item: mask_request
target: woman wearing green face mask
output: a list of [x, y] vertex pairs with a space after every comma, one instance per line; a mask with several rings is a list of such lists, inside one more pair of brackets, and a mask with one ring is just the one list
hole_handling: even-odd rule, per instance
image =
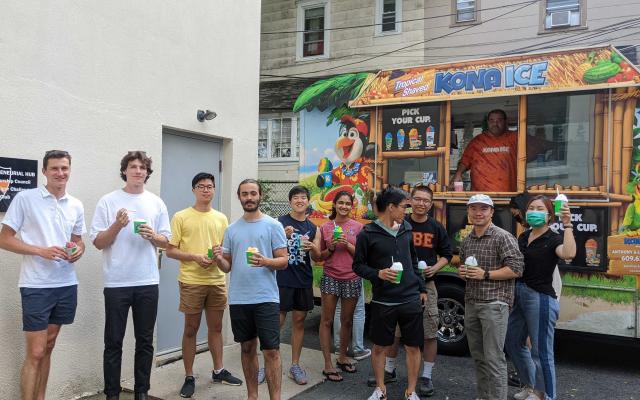
[[[518, 240], [520, 250], [523, 254], [525, 266], [522, 278], [516, 282], [515, 303], [510, 315], [505, 345], [505, 349], [512, 361], [525, 388], [514, 397], [518, 400], [556, 400], [556, 384], [553, 348], [555, 326], [559, 312], [559, 304], [552, 283], [554, 270], [559, 259], [570, 259], [575, 256], [576, 248], [571, 221], [571, 215], [567, 204], [562, 208], [560, 219], [564, 227], [564, 233], [558, 234], [550, 230], [549, 225], [555, 218], [552, 202], [544, 196], [536, 196], [529, 201], [525, 218], [530, 229], [521, 234]], [[526, 345], [527, 337], [531, 338], [531, 350]]]

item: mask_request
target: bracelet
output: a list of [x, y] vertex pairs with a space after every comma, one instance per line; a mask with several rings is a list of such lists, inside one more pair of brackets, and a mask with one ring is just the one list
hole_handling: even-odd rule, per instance
[[571, 224], [567, 224], [563, 225], [565, 229], [573, 229], [573, 225]]

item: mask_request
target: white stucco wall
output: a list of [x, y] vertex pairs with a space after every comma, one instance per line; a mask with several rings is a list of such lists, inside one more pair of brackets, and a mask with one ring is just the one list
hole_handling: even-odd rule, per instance
[[[222, 210], [233, 220], [242, 213], [234, 194], [239, 180], [257, 175], [257, 157], [257, 147], [260, 3], [254, 0], [178, 1], [86, 1], [27, 2], [11, 0], [3, 4], [0, 36], [0, 156], [41, 160], [45, 150], [60, 148], [70, 151], [73, 157], [69, 192], [84, 202], [88, 224], [100, 196], [122, 185], [118, 175], [119, 160], [127, 150], [144, 149], [154, 158], [154, 172], [147, 189], [160, 193], [162, 125], [224, 138], [223, 156], [225, 168], [221, 188]], [[62, 329], [53, 357], [47, 399], [70, 399], [84, 392], [94, 392], [102, 388], [102, 355], [103, 305], [101, 259], [98, 251], [89, 245], [87, 253], [77, 264], [79, 282], [79, 304], [75, 323]], [[19, 399], [19, 375], [24, 353], [20, 300], [17, 285], [20, 257], [0, 250], [0, 399]], [[130, 325], [124, 350], [123, 377], [132, 377], [133, 338]], [[199, 123], [194, 116], [198, 108], [215, 110], [219, 115], [215, 120]]]

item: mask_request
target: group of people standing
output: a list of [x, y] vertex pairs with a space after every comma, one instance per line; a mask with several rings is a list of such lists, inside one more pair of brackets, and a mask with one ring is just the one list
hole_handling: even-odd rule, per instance
[[[397, 380], [395, 360], [400, 344], [406, 349], [407, 378], [406, 400], [415, 400], [435, 393], [431, 377], [437, 351], [438, 309], [434, 275], [452, 260], [452, 250], [444, 227], [429, 215], [434, 195], [427, 186], [416, 186], [410, 194], [391, 186], [375, 195], [376, 220], [365, 226], [351, 218], [354, 199], [350, 191], [336, 194], [330, 219], [318, 227], [307, 218], [310, 196], [307, 188], [295, 185], [288, 194], [292, 212], [275, 220], [259, 210], [263, 190], [256, 180], [244, 179], [236, 192], [245, 214], [230, 225], [225, 215], [211, 208], [216, 181], [212, 174], [199, 173], [192, 179], [193, 205], [176, 213], [170, 221], [164, 201], [144, 188], [152, 172], [151, 158], [139, 150], [127, 153], [120, 162], [120, 175], [126, 185], [99, 199], [88, 236], [103, 257], [105, 319], [103, 364], [106, 398], [119, 399], [122, 347], [130, 308], [132, 312], [135, 338], [135, 400], [148, 398], [158, 297], [157, 248], [166, 248], [168, 256], [179, 261], [180, 311], [185, 315], [182, 345], [185, 378], [180, 391], [181, 397], [192, 397], [195, 391], [194, 363], [197, 331], [204, 311], [213, 366], [210, 379], [215, 383], [246, 386], [248, 399], [257, 399], [258, 385], [266, 381], [271, 399], [280, 399], [282, 364], [279, 352], [280, 332], [288, 313], [292, 313], [292, 359], [287, 375], [298, 384], [307, 384], [307, 374], [300, 362], [306, 314], [314, 308], [312, 261], [324, 263], [320, 286], [322, 306], [319, 334], [324, 360], [323, 374], [328, 382], [343, 381], [342, 373], [356, 373], [357, 361], [372, 355], [373, 376], [367, 383], [375, 389], [369, 400], [386, 399], [386, 385]], [[465, 321], [470, 350], [476, 364], [478, 397], [485, 399], [507, 399], [505, 348], [526, 387], [515, 397], [519, 399], [556, 399], [553, 357], [553, 334], [558, 312], [557, 296], [550, 283], [558, 258], [573, 258], [575, 251], [568, 206], [562, 207], [563, 236], [548, 230], [554, 214], [551, 202], [540, 195], [530, 200], [525, 216], [529, 229], [518, 238], [492, 224], [493, 202], [487, 195], [473, 195], [466, 206], [473, 229], [460, 246], [460, 277], [466, 280]], [[27, 349], [21, 376], [22, 399], [44, 399], [52, 352], [62, 325], [73, 323], [77, 302], [77, 279], [73, 265], [86, 252], [82, 236], [86, 231], [83, 204], [65, 191], [71, 169], [71, 156], [65, 151], [46, 151], [42, 171], [48, 182], [42, 187], [21, 192], [15, 197], [1, 224], [0, 248], [23, 255], [19, 284]], [[221, 328], [224, 311], [228, 305], [234, 340], [240, 343], [244, 382], [224, 368]], [[371, 330], [372, 351], [364, 347], [364, 278], [372, 283]], [[258, 340], [264, 359], [264, 368], [260, 368], [257, 354]], [[336, 361], [332, 362], [332, 345], [336, 346]]]

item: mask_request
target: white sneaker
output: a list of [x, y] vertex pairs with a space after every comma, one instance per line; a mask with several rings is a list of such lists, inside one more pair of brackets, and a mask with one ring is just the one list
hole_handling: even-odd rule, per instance
[[525, 400], [542, 400], [536, 393], [532, 391], [532, 393], [530, 393], [528, 397], [525, 398]]
[[386, 394], [378, 387], [377, 386], [375, 390], [372, 394], [368, 399], [369, 400], [386, 400], [387, 398]]
[[412, 392], [411, 394], [407, 394], [405, 391], [406, 400], [420, 400], [420, 398], [417, 394], [416, 392]]
[[514, 395], [514, 399], [517, 400], [526, 400], [529, 396], [529, 395], [533, 393], [533, 389], [529, 387], [523, 387], [522, 390]]

